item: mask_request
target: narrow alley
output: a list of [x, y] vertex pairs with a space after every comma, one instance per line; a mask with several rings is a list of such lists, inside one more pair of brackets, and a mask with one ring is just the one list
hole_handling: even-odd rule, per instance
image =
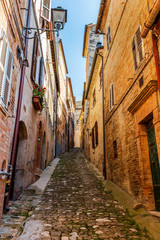
[[21, 236], [12, 239], [29, 240], [51, 239], [54, 240], [71, 240], [82, 239], [87, 240], [110, 239], [151, 239], [146, 230], [142, 231], [138, 225], [128, 213], [118, 202], [114, 200], [110, 191], [106, 191], [101, 181], [94, 175], [84, 157], [83, 151], [77, 150], [73, 150], [73, 151], [62, 156], [45, 189], [44, 193], [39, 201], [35, 210], [27, 222]]

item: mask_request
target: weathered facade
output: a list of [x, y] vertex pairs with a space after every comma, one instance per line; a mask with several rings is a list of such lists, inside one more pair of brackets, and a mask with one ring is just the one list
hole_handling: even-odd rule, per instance
[[74, 121], [75, 105], [75, 98], [73, 94], [72, 86], [71, 82], [71, 78], [67, 77], [66, 82], [67, 80], [66, 85], [66, 100], [68, 116], [68, 139], [67, 148], [68, 152], [69, 150], [74, 148]]
[[[43, 1], [23, 0], [25, 1], [0, 1], [0, 98], [0, 178], [0, 218], [4, 207], [8, 205], [8, 199], [17, 199], [27, 186], [38, 179], [44, 169], [57, 154], [56, 142], [58, 138], [57, 135], [58, 117], [60, 112], [62, 117], [61, 122], [68, 124], [68, 119], [66, 103], [66, 84], [62, 85], [66, 80], [66, 75], [67, 71], [62, 44], [52, 31], [52, 33], [46, 32], [39, 34], [32, 32], [32, 37], [24, 31], [22, 32], [23, 26], [38, 28], [53, 28], [52, 23], [48, 24], [50, 21], [48, 14], [52, 9], [48, 8], [48, 12], [43, 7]], [[65, 130], [65, 124], [62, 128], [58, 128], [61, 139]], [[7, 177], [3, 174], [8, 172], [13, 174]], [[6, 197], [4, 205], [4, 193]], [[72, 111], [72, 118], [75, 112]], [[68, 141], [68, 131], [67, 136], [66, 142]], [[66, 151], [65, 146], [64, 147], [64, 152]], [[72, 108], [73, 111], [74, 102]], [[72, 138], [73, 134], [71, 130]]]
[[[160, 184], [159, 155], [160, 150], [159, 133], [159, 99], [157, 87], [157, 80], [156, 67], [151, 34], [150, 32], [145, 39], [141, 39], [141, 32], [144, 25], [152, 10], [159, 1], [131, 1], [101, 1], [99, 13], [96, 28], [96, 33], [104, 31], [104, 46], [103, 57], [104, 63], [103, 67], [104, 73], [105, 95], [105, 118], [106, 150], [107, 154], [106, 158], [107, 178], [111, 180], [126, 191], [149, 209], [155, 210], [160, 210]], [[154, 28], [153, 32], [154, 38], [159, 33]], [[155, 12], [155, 18], [153, 19], [152, 26], [157, 16]], [[159, 41], [157, 40], [159, 47]]]
[[[15, 117], [16, 112], [17, 92], [17, 84], [19, 77], [20, 67], [20, 63], [17, 57], [17, 46], [24, 47], [24, 42], [21, 33], [23, 25], [23, 21], [24, 13], [19, 9], [24, 6], [24, 1], [21, 1], [21, 3], [17, 2], [13, 5], [7, 1], [1, 1], [0, 4], [0, 171], [7, 172], [10, 158], [11, 147]], [[0, 219], [3, 210], [4, 192], [5, 192], [6, 178], [3, 174], [0, 177]]]
[[[28, 41], [28, 54], [27, 52], [28, 67], [25, 72], [23, 93], [19, 125], [18, 134], [18, 138], [16, 150], [16, 156], [14, 168], [11, 194], [14, 200], [22, 193], [25, 188], [39, 177], [42, 171], [54, 157], [54, 133], [53, 129], [54, 123], [54, 98], [56, 95], [56, 87], [54, 69], [50, 62], [52, 62], [52, 55], [50, 39], [47, 39], [46, 33], [44, 33], [40, 36], [36, 36]], [[42, 21], [39, 9], [41, 9], [41, 2], [39, 1], [32, 4], [30, 25], [33, 27], [41, 27]], [[33, 93], [33, 89], [37, 87], [35, 86], [38, 85], [39, 91], [44, 92], [43, 106], [40, 106], [41, 110], [34, 105]]]
[[82, 107], [82, 101], [76, 101], [76, 106], [74, 118], [74, 147], [79, 148], [80, 148], [80, 144], [81, 128], [81, 122], [79, 118], [81, 113]]
[[66, 80], [68, 71], [66, 61], [63, 47], [62, 40], [60, 40], [58, 44], [57, 52], [58, 56], [58, 65], [59, 79], [60, 89], [58, 97], [57, 108], [57, 127], [56, 150], [56, 154], [59, 155], [66, 152], [68, 148], [67, 146], [68, 142], [68, 114], [66, 100]]
[[102, 118], [103, 120], [102, 103], [102, 63], [100, 54], [102, 54], [101, 47], [97, 47], [97, 43], [101, 44], [100, 43], [100, 36], [97, 34], [95, 34], [95, 30], [96, 26], [92, 24], [90, 24], [85, 27], [84, 41], [83, 52], [83, 57], [86, 57], [86, 73], [87, 71], [86, 80], [86, 86], [85, 93], [86, 103], [89, 103], [85, 110], [84, 123], [85, 139], [86, 145], [85, 150], [86, 154], [99, 170], [101, 172], [103, 172], [103, 133]]

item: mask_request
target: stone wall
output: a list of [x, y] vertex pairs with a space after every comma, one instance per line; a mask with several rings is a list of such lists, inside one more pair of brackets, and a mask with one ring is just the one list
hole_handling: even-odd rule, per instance
[[[105, 120], [107, 163], [107, 177], [145, 205], [149, 209], [155, 209], [153, 191], [153, 186], [149, 158], [148, 146], [146, 130], [142, 132], [141, 127], [144, 128], [149, 115], [153, 113], [153, 120], [155, 119], [155, 110], [159, 116], [157, 92], [155, 87], [151, 96], [150, 94], [152, 87], [151, 80], [155, 80], [156, 76], [154, 60], [152, 53], [152, 42], [150, 32], [147, 38], [142, 41], [143, 58], [136, 70], [135, 71], [132, 49], [132, 42], [138, 28], [143, 25], [148, 15], [148, 7], [146, 1], [127, 1], [126, 3], [121, 1], [117, 2], [111, 1], [104, 30], [107, 33], [109, 25], [111, 30], [111, 41], [109, 49], [107, 51], [107, 46], [106, 35], [104, 35], [104, 70], [105, 92]], [[113, 83], [114, 89], [114, 106], [110, 109], [109, 104], [110, 100], [109, 89]], [[157, 140], [159, 137], [159, 125], [155, 126], [156, 136]], [[152, 6], [153, 1], [149, 1], [150, 8]], [[157, 141], [157, 147], [159, 150], [159, 141]], [[137, 107], [134, 111], [130, 109], [134, 109], [133, 105]], [[147, 97], [143, 97], [145, 93]], [[145, 156], [145, 160], [143, 159], [143, 155]]]

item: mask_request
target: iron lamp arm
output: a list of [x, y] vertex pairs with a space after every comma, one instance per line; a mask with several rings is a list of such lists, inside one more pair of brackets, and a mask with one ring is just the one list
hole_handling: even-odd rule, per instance
[[[35, 35], [34, 37], [34, 33], [37, 32], [37, 35], [36, 36], [40, 36], [42, 33], [47, 32], [57, 32], [57, 37], [59, 34], [59, 30], [57, 29], [49, 29], [39, 28], [29, 27], [25, 27], [22, 29], [22, 33], [23, 37], [25, 37], [27, 39], [34, 39]], [[30, 36], [31, 35], [33, 36]]]

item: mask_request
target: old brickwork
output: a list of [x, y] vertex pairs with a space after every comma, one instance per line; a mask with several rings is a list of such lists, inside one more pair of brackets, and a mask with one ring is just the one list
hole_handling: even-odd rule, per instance
[[[1, 34], [0, 41], [0, 46], [2, 43], [4, 38], [6, 38], [8, 42], [8, 46], [9, 46], [14, 57], [13, 65], [11, 65], [11, 70], [12, 72], [10, 86], [10, 92], [8, 101], [5, 108], [3, 104], [2, 105], [3, 99], [2, 99], [3, 95], [2, 91], [3, 91], [2, 87], [4, 83], [3, 75], [1, 75], [0, 80], [0, 95], [1, 99], [0, 106], [0, 171], [7, 172], [9, 163], [13, 131], [15, 116], [15, 104], [16, 94], [17, 80], [19, 72], [19, 61], [16, 56], [17, 56], [16, 48], [17, 50], [17, 45], [22, 46], [21, 35], [18, 30], [22, 31], [22, 22], [23, 14], [19, 8], [24, 6], [24, 1], [21, 1], [21, 5], [17, 2], [12, 6], [6, 1], [0, 1], [0, 30]], [[3, 209], [4, 194], [6, 182], [6, 176], [0, 176], [0, 220]], [[13, 16], [13, 12], [18, 17], [18, 21], [16, 22]], [[13, 18], [9, 18], [9, 13], [10, 15]]]
[[[159, 100], [157, 92], [156, 74], [152, 48], [152, 41], [150, 33], [147, 38], [142, 40], [141, 44], [142, 54], [137, 61], [137, 65], [135, 68], [134, 55], [135, 47], [133, 44], [133, 39], [138, 44], [137, 30], [142, 28], [146, 19], [149, 15], [147, 1], [129, 1], [110, 1], [103, 12], [100, 29], [105, 32], [104, 39], [104, 70], [105, 92], [105, 129], [106, 133], [107, 169], [107, 177], [141, 202], [149, 209], [155, 209], [155, 204], [153, 190], [153, 185], [150, 164], [146, 125], [148, 121], [153, 119], [153, 126], [154, 124], [158, 153], [160, 148], [159, 139]], [[152, 8], [154, 1], [149, 1], [149, 7]]]

